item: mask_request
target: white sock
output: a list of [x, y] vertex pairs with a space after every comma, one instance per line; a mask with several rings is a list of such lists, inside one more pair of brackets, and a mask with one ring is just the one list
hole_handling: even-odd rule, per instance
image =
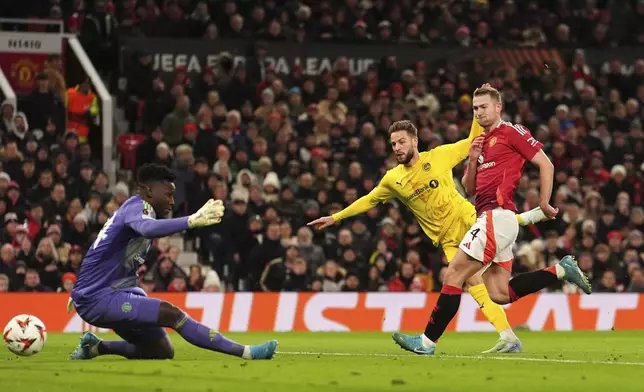
[[252, 358], [250, 350], [250, 346], [249, 345], [245, 345], [244, 348], [244, 350], [242, 354], [242, 358], [246, 360], [251, 360]]
[[421, 335], [422, 343], [423, 347], [426, 348], [431, 348], [437, 345], [432, 341], [424, 334]]
[[500, 332], [500, 338], [505, 341], [509, 341], [509, 342], [518, 340], [517, 336], [515, 334], [512, 329], [506, 329]]
[[519, 214], [520, 222], [521, 226], [525, 226], [537, 223], [541, 221], [545, 220], [545, 215], [539, 206], [531, 210]]
[[564, 269], [561, 265], [557, 264], [555, 266], [557, 278], [560, 280], [562, 280], [565, 274], [565, 270]]

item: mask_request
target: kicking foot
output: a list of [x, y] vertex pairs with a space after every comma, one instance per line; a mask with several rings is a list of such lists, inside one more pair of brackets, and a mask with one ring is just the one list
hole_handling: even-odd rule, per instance
[[499, 339], [495, 345], [495, 346], [488, 350], [482, 352], [483, 354], [498, 353], [520, 353], [522, 350], [522, 345], [519, 339], [513, 340], [509, 340]]
[[579, 267], [574, 257], [569, 254], [561, 259], [559, 264], [564, 270], [564, 274], [563, 279], [569, 282], [574, 284], [580, 288], [587, 294], [591, 294], [592, 289], [587, 277]]
[[70, 359], [75, 360], [84, 360], [91, 359], [98, 356], [98, 345], [102, 340], [94, 334], [90, 332], [85, 332], [80, 339], [80, 342], [78, 346], [75, 351], [70, 354]]
[[273, 358], [275, 354], [278, 344], [278, 340], [271, 340], [267, 342], [259, 345], [251, 345], [250, 350], [251, 358], [254, 360], [266, 359], [269, 360]]
[[394, 332], [392, 336], [395, 343], [399, 345], [403, 349], [415, 353], [419, 355], [433, 355], [435, 350], [435, 345], [429, 348], [424, 346], [422, 339], [422, 335], [413, 336], [407, 335], [398, 332]]

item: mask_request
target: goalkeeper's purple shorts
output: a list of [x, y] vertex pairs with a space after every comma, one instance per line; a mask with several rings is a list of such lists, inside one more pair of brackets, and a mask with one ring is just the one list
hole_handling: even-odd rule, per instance
[[126, 341], [135, 344], [140, 344], [150, 342], [164, 338], [167, 334], [164, 328], [157, 326], [161, 300], [148, 297], [143, 289], [136, 287], [120, 289], [107, 288], [99, 291], [89, 298], [85, 297], [82, 303], [75, 303], [76, 310], [83, 320], [92, 325], [98, 327], [111, 329]]

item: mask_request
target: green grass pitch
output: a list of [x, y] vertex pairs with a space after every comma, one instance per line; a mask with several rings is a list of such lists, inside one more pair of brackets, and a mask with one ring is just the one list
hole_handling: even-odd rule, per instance
[[[54, 392], [85, 391], [189, 392], [244, 391], [260, 392], [305, 391], [517, 391], [596, 391], [619, 392], [644, 390], [644, 332], [577, 332], [539, 333], [518, 331], [524, 345], [524, 353], [485, 356], [478, 353], [494, 345], [497, 335], [481, 333], [450, 333], [443, 337], [439, 346], [439, 354], [434, 357], [423, 357], [402, 352], [387, 333], [252, 333], [227, 335], [243, 343], [259, 343], [275, 336], [280, 342], [277, 357], [271, 361], [245, 361], [192, 347], [176, 334], [170, 334], [176, 349], [174, 360], [156, 361], [130, 361], [111, 356], [87, 361], [71, 361], [66, 358], [78, 343], [79, 334], [50, 334], [44, 351], [34, 357], [20, 358], [7, 351], [0, 351], [0, 391]], [[101, 335], [105, 339], [116, 338], [112, 335]]]

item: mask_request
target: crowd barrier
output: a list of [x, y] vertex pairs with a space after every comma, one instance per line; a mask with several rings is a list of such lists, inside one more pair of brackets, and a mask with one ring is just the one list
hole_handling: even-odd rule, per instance
[[[437, 299], [438, 294], [412, 293], [197, 293], [154, 293], [154, 297], [166, 300], [186, 310], [190, 316], [212, 328], [223, 332], [268, 331], [282, 332], [293, 331], [333, 331], [338, 332], [361, 331], [394, 331], [398, 330], [417, 331], [424, 329], [427, 319]], [[523, 326], [535, 331], [606, 330], [644, 330], [644, 294], [595, 294], [586, 296], [545, 293], [525, 297], [516, 303], [505, 306], [510, 323], [514, 327]], [[11, 317], [23, 313], [33, 314], [43, 320], [50, 332], [78, 332], [98, 329], [86, 323], [74, 312], [66, 313], [67, 295], [54, 293], [0, 293], [0, 326], [5, 324]], [[481, 332], [494, 330], [484, 317], [474, 300], [468, 295], [464, 295], [459, 312], [448, 330]]]

